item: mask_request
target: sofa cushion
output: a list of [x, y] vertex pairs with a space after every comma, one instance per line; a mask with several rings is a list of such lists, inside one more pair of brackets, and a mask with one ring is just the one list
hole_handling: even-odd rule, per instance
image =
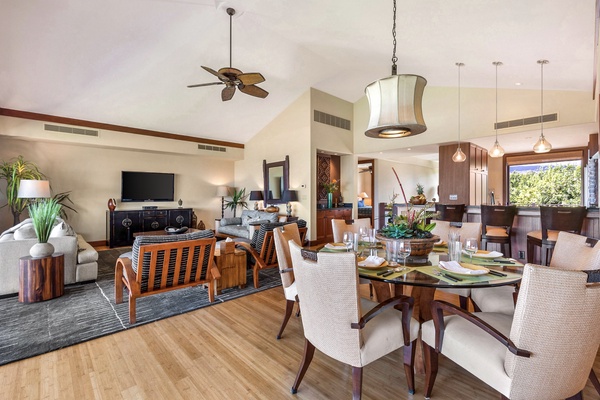
[[23, 225], [14, 232], [14, 239], [17, 240], [33, 239], [37, 238], [33, 224], [30, 223], [28, 224]]
[[277, 222], [279, 217], [277, 213], [270, 213], [265, 211], [253, 210], [243, 210], [241, 218], [242, 218], [242, 225], [247, 227], [250, 223], [265, 222]]
[[222, 218], [220, 221], [219, 226], [241, 225], [242, 225], [242, 218], [240, 217], [232, 217], [230, 218]]
[[4, 233], [1, 237], [0, 235], [0, 242], [10, 241], [14, 240], [14, 233], [9, 233], [5, 234]]
[[51, 232], [50, 237], [73, 236], [77, 236], [73, 228], [63, 220], [59, 218], [57, 218], [57, 223], [54, 227]]
[[81, 235], [77, 235], [77, 246], [78, 244], [77, 263], [82, 264], [98, 261], [98, 252], [90, 244], [85, 241]]
[[244, 238], [249, 238], [249, 231], [248, 227], [239, 225], [229, 225], [225, 226], [220, 226], [219, 229], [219, 233], [237, 237]]

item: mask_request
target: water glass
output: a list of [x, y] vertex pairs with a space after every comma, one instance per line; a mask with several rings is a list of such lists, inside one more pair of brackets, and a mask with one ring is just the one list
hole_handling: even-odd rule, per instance
[[476, 238], [467, 238], [465, 242], [465, 250], [470, 256], [471, 261], [472, 263], [472, 258], [475, 253], [477, 252], [478, 248], [478, 239]]
[[354, 240], [354, 236], [353, 232], [349, 231], [345, 231], [343, 234], [343, 242], [345, 245], [347, 249], [347, 251], [350, 251], [352, 249]]
[[406, 267], [406, 260], [408, 256], [409, 256], [411, 252], [411, 248], [410, 241], [406, 240], [400, 240], [402, 241], [398, 241], [397, 248], [397, 252], [398, 256], [402, 257], [403, 261], [403, 266]]
[[451, 261], [455, 261], [460, 262], [461, 260], [462, 244], [460, 241], [450, 241], [448, 242], [449, 256], [449, 260]]
[[398, 255], [397, 256], [398, 241], [394, 240], [390, 241], [386, 241], [386, 257], [389, 266], [395, 266], [397, 265]]

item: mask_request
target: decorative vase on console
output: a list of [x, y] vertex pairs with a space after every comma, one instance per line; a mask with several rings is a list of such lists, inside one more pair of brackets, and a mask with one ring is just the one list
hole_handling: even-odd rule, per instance
[[337, 190], [339, 189], [339, 181], [335, 179], [330, 182], [326, 183], [322, 183], [323, 187], [327, 193], [327, 208], [332, 208], [333, 204], [333, 193]]
[[327, 192], [327, 208], [332, 208], [333, 197], [333, 193], [329, 192], [328, 194]]
[[112, 198], [111, 197], [108, 201], [108, 207], [110, 211], [114, 211], [116, 208], [116, 199]]

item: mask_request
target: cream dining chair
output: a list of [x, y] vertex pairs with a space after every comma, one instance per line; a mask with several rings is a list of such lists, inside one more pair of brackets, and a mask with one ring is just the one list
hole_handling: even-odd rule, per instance
[[415, 350], [415, 343], [419, 330], [419, 323], [411, 317], [413, 299], [406, 296], [399, 296], [379, 304], [360, 298], [358, 288], [358, 274], [355, 254], [351, 252], [345, 253], [312, 253], [318, 255], [317, 261], [304, 259], [301, 248], [295, 242], [289, 241], [298, 295], [302, 302], [302, 321], [305, 338], [304, 354], [291, 392], [295, 394], [311, 362], [316, 349], [333, 358], [352, 367], [353, 399], [360, 399], [362, 389], [362, 368], [372, 362], [402, 347], [403, 355], [394, 355], [403, 359], [409, 394], [414, 392], [414, 374], [413, 369]]
[[438, 301], [432, 301], [432, 320], [422, 324], [422, 338], [424, 345], [426, 363], [425, 398], [431, 397], [438, 368], [439, 352], [500, 393], [503, 399], [543, 400], [576, 399], [580, 397], [595, 359], [600, 341], [600, 330], [597, 323], [600, 310], [600, 284], [587, 284], [588, 276], [585, 272], [550, 268], [528, 263], [525, 267], [514, 316], [498, 313], [483, 312], [471, 314], [449, 303]]
[[331, 219], [332, 225], [333, 238], [334, 242], [338, 243], [342, 242], [343, 238], [343, 233], [347, 231], [354, 233], [358, 233], [361, 227], [371, 228], [371, 222], [369, 218], [362, 218], [358, 219], [352, 220], [336, 219]]
[[[294, 306], [297, 301], [297, 292], [294, 277], [293, 267], [289, 245], [289, 240], [301, 246], [300, 233], [297, 224], [294, 223], [273, 229], [273, 235], [278, 262], [286, 304], [286, 309], [283, 322], [277, 335], [277, 339], [280, 339], [293, 311]], [[300, 312], [298, 308], [298, 317]]]

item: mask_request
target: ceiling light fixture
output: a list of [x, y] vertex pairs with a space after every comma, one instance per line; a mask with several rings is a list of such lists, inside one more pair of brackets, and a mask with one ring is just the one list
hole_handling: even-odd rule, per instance
[[535, 153], [544, 153], [549, 152], [552, 148], [551, 144], [545, 139], [543, 132], [543, 120], [544, 116], [543, 111], [543, 70], [544, 64], [548, 64], [550, 62], [547, 60], [538, 60], [537, 62], [541, 67], [541, 113], [540, 117], [541, 129], [541, 134], [538, 140], [534, 145], [533, 149]]
[[504, 65], [501, 61], [496, 61], [492, 63], [496, 68], [496, 89], [495, 93], [496, 99], [496, 103], [495, 114], [496, 114], [495, 121], [495, 130], [496, 138], [495, 143], [492, 148], [489, 152], [490, 157], [496, 158], [504, 156], [504, 149], [500, 145], [498, 141], [498, 66]]
[[376, 138], [398, 138], [417, 135], [427, 130], [422, 113], [422, 100], [423, 92], [427, 82], [422, 76], [405, 74], [397, 75], [396, 38], [396, 0], [393, 1], [393, 27], [392, 31], [393, 39], [392, 75], [369, 84], [365, 90], [369, 102], [370, 114], [366, 136]]
[[460, 91], [461, 84], [460, 83], [460, 68], [465, 64], [459, 62], [454, 64], [458, 67], [458, 146], [456, 152], [453, 154], [452, 159], [455, 162], [463, 162], [466, 160], [466, 156], [461, 148], [460, 135], [460, 104], [461, 100]]

